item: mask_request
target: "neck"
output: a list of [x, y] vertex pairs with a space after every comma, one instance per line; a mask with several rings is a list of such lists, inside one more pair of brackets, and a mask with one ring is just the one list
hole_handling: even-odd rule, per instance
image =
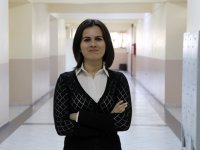
[[102, 60], [100, 61], [94, 61], [96, 62], [92, 61], [85, 61], [84, 63], [84, 67], [87, 72], [91, 74], [95, 74], [97, 71], [101, 69], [103, 64]]

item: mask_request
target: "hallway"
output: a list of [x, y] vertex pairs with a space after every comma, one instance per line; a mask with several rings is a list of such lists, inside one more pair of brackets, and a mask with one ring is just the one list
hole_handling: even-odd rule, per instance
[[[181, 143], [179, 139], [169, 127], [165, 121], [167, 117], [164, 109], [138, 82], [126, 74], [130, 87], [132, 100], [133, 112], [132, 124], [130, 128], [127, 132], [120, 132], [119, 134], [121, 139], [122, 145], [123, 150], [181, 150]], [[52, 95], [45, 97], [37, 103], [31, 108], [26, 109], [21, 115], [2, 128], [0, 130], [0, 150], [61, 150], [63, 146], [63, 137], [57, 135], [54, 127], [52, 109], [53, 111], [53, 99]], [[20, 126], [11, 134], [9, 136], [7, 131], [11, 131], [18, 126]], [[177, 116], [181, 116], [178, 113]], [[23, 120], [25, 117], [25, 123]], [[20, 121], [22, 123], [19, 125]]]

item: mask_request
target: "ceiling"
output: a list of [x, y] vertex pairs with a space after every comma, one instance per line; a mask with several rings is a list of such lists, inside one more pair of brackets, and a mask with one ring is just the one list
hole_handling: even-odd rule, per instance
[[98, 19], [102, 21], [106, 24], [110, 31], [117, 31], [124, 32], [132, 26], [130, 25], [136, 23], [136, 20], [143, 18], [144, 14], [142, 13], [52, 13], [51, 15], [57, 18], [64, 19], [66, 20], [66, 24], [69, 24], [75, 28], [78, 27], [76, 26], [85, 19], [90, 18], [94, 18]]
[[85, 3], [152, 3], [165, 2], [169, 1], [171, 2], [175, 1], [173, 2], [177, 1], [175, 2], [180, 1], [187, 1], [185, 0], [9, 0], [9, 2], [24, 2], [26, 1], [36, 3], [69, 3], [73, 4], [72, 3], [76, 4]]
[[172, 2], [182, 2], [187, 0], [9, 0], [9, 2], [16, 3], [26, 2], [31, 3], [44, 3], [48, 4], [48, 8], [52, 16], [60, 19], [64, 19], [66, 20], [66, 24], [74, 26], [77, 26], [83, 20], [87, 18], [96, 18], [101, 20], [107, 25], [110, 30], [115, 31], [122, 31], [120, 32], [126, 31], [129, 27], [130, 29], [131, 24], [136, 24], [137, 20], [143, 18], [145, 14], [151, 12], [153, 3], [161, 3], [169, 1]]

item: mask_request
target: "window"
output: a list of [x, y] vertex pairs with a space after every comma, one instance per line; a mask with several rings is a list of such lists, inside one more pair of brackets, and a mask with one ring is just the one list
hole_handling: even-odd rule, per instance
[[127, 36], [126, 33], [122, 32], [112, 32], [110, 33], [113, 44], [113, 47], [116, 48], [125, 48], [127, 45], [127, 39], [126, 41]]

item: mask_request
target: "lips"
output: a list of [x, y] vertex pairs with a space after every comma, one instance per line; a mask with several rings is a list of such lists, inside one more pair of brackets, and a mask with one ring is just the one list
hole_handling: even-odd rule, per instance
[[98, 52], [98, 50], [96, 49], [90, 49], [89, 52]]

